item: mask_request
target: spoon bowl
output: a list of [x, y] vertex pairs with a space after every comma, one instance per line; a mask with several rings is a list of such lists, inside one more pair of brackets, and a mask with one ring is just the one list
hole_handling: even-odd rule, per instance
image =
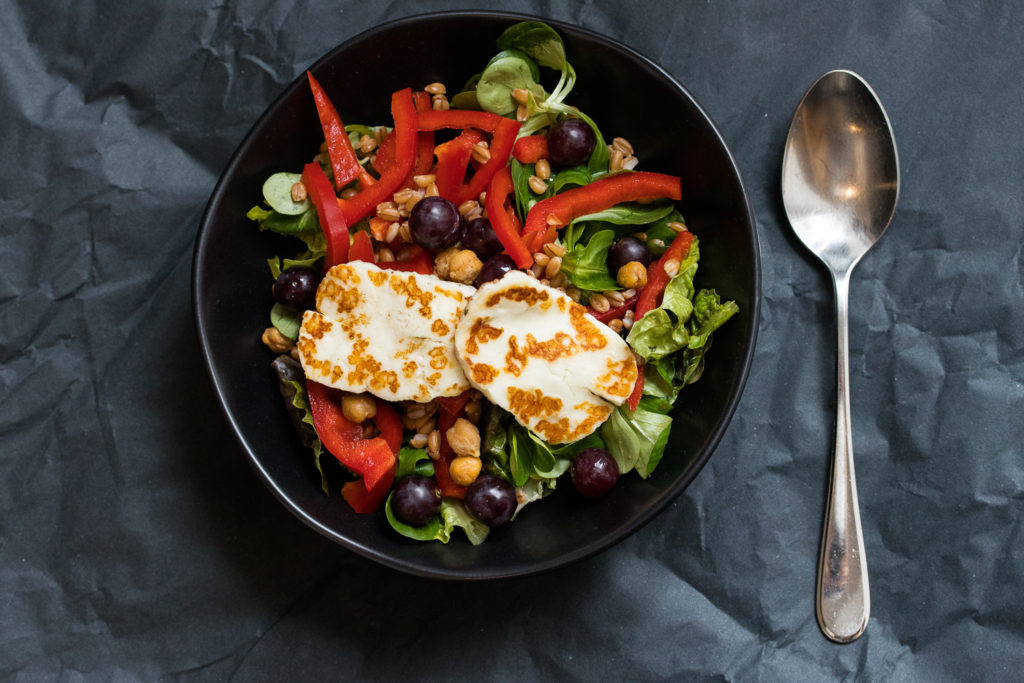
[[841, 272], [850, 270], [887, 229], [896, 207], [899, 183], [898, 158], [889, 120], [876, 94], [861, 77], [851, 71], [837, 70], [824, 74], [808, 90], [798, 106], [789, 130], [782, 167], [782, 195], [788, 219], [800, 240], [831, 269]]
[[837, 405], [835, 443], [819, 564], [816, 606], [818, 622], [826, 636], [838, 642], [850, 642], [865, 632], [870, 612], [870, 594], [854, 472], [849, 390], [848, 302], [850, 275], [854, 266], [887, 230], [898, 200], [899, 172], [896, 148], [889, 120], [875, 93], [860, 76], [844, 69], [825, 73], [808, 90], [796, 109], [787, 138], [782, 167], [782, 197], [787, 216], [797, 237], [828, 267], [833, 280], [837, 313]]

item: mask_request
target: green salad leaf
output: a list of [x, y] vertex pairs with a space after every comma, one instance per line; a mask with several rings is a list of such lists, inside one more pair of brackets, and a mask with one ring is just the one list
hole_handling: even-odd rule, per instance
[[311, 204], [308, 198], [296, 203], [292, 198], [292, 187], [301, 180], [301, 174], [284, 172], [278, 172], [270, 176], [264, 183], [262, 190], [265, 202], [275, 211], [284, 215], [299, 215], [311, 210]]
[[518, 487], [523, 486], [531, 477], [545, 479], [555, 479], [567, 470], [571, 462], [568, 458], [563, 457], [563, 451], [556, 451], [548, 444], [517, 422], [513, 421], [507, 431], [510, 450], [509, 463], [514, 485]]
[[619, 406], [599, 430], [608, 450], [619, 466], [620, 475], [635, 469], [641, 478], [647, 478], [653, 471], [661, 459], [670, 433], [672, 418], [662, 413], [650, 410], [642, 403], [632, 413], [626, 405]]
[[426, 477], [430, 477], [434, 476], [434, 467], [433, 462], [425, 449], [403, 446], [397, 455], [397, 463], [395, 479], [397, 481], [406, 476], [415, 474]]
[[287, 382], [291, 387], [293, 391], [291, 402], [292, 407], [302, 415], [301, 419], [300, 440], [313, 451], [315, 467], [320, 475], [322, 489], [325, 494], [329, 493], [329, 488], [326, 476], [322, 468], [320, 459], [324, 451], [323, 445], [315, 429], [313, 418], [307, 392], [304, 382], [292, 380]]
[[270, 316], [271, 324], [279, 330], [284, 336], [293, 341], [298, 339], [302, 318], [302, 313], [279, 303], [275, 303], [271, 309]]
[[261, 231], [269, 231], [300, 239], [306, 244], [306, 250], [292, 259], [281, 259], [277, 257], [267, 260], [272, 276], [276, 279], [280, 272], [296, 265], [312, 266], [326, 255], [326, 240], [320, 227], [318, 218], [314, 209], [310, 209], [300, 214], [292, 215], [284, 214], [254, 205], [246, 214], [249, 219], [257, 222]]
[[493, 58], [483, 71], [476, 85], [475, 90], [477, 104], [486, 111], [504, 116], [513, 113], [517, 110], [518, 104], [512, 97], [512, 92], [517, 89], [527, 89], [538, 99], [544, 98], [545, 92], [539, 82], [539, 69], [525, 53], [514, 49], [505, 49]]
[[573, 285], [582, 290], [597, 291], [616, 290], [621, 288], [609, 271], [607, 264], [608, 252], [615, 238], [615, 233], [611, 230], [602, 230], [593, 235], [584, 245], [577, 244], [563, 255], [561, 268]]
[[694, 290], [693, 281], [699, 258], [699, 243], [695, 238], [686, 258], [682, 261], [679, 271], [666, 286], [661, 306], [648, 312], [643, 318], [635, 322], [626, 339], [630, 346], [647, 361], [657, 360], [684, 348], [689, 343], [689, 329], [685, 326], [693, 311], [692, 299]]
[[484, 541], [489, 533], [490, 528], [471, 515], [462, 501], [451, 499], [443, 499], [440, 514], [445, 543], [450, 538], [454, 528], [461, 528], [472, 545], [478, 545]]
[[449, 535], [442, 525], [440, 515], [435, 516], [422, 526], [413, 526], [401, 521], [395, 516], [392, 505], [392, 499], [394, 492], [388, 494], [385, 504], [385, 516], [391, 527], [400, 534], [414, 540], [423, 541], [439, 540], [445, 543], [449, 540]]

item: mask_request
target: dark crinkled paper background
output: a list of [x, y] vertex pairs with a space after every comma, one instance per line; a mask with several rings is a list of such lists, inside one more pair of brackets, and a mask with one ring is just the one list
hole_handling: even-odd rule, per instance
[[[890, 680], [1014, 680], [1024, 665], [1024, 463], [1024, 305], [1024, 220], [1020, 4], [999, 2], [512, 2], [501, 7], [557, 18], [609, 35], [648, 55], [687, 85], [719, 125], [745, 176], [758, 222], [764, 268], [762, 317], [756, 363], [734, 421], [710, 463], [682, 496], [639, 533], [593, 559], [539, 577], [465, 586], [417, 579], [372, 564], [314, 534], [279, 505], [250, 469], [215, 404], [194, 336], [189, 294], [192, 247], [201, 213], [220, 171], [251, 124], [286, 84], [334, 45], [386, 19], [458, 6], [437, 2], [32, 3], [0, 2], [0, 389], [0, 678], [16, 680], [313, 679], [674, 680], [696, 678], [795, 680], [850, 677]], [[840, 647], [822, 638], [814, 618], [813, 590], [834, 410], [834, 330], [831, 293], [824, 271], [791, 235], [782, 214], [778, 178], [788, 119], [805, 88], [824, 70], [855, 69], [873, 85], [888, 110], [899, 145], [904, 185], [891, 230], [854, 272], [851, 329], [854, 438], [873, 602], [869, 631], [856, 643]]]

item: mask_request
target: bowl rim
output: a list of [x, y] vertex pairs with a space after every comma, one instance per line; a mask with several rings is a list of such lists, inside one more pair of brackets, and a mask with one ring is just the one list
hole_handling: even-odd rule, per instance
[[539, 574], [589, 558], [611, 547], [637, 531], [658, 515], [687, 488], [702, 470], [722, 439], [742, 398], [754, 359], [760, 319], [762, 269], [757, 227], [750, 196], [735, 157], [712, 119], [689, 90], [664, 68], [637, 50], [611, 37], [572, 23], [524, 13], [497, 11], [448, 10], [410, 15], [377, 24], [341, 42], [306, 68], [312, 72], [336, 59], [337, 55], [380, 34], [427, 19], [480, 18], [510, 21], [541, 21], [561, 32], [567, 31], [605, 44], [612, 49], [643, 63], [685, 96], [708, 125], [737, 181], [743, 200], [743, 215], [750, 227], [750, 245], [753, 257], [751, 326], [747, 337], [737, 386], [703, 448], [686, 471], [650, 505], [621, 527], [571, 551], [555, 555], [511, 571], [454, 570], [427, 566], [395, 557], [353, 540], [320, 522], [295, 503], [264, 467], [227, 404], [225, 389], [214, 370], [214, 354], [205, 322], [200, 314], [200, 300], [203, 290], [200, 266], [205, 260], [206, 248], [216, 207], [221, 203], [248, 147], [246, 143], [267, 119], [275, 115], [305, 76], [300, 74], [278, 94], [242, 137], [217, 180], [200, 220], [193, 251], [191, 281], [191, 299], [194, 325], [207, 375], [221, 411], [232, 433], [261, 480], [284, 507], [308, 526], [327, 538], [366, 558], [406, 573], [426, 578], [462, 581], [483, 581]]

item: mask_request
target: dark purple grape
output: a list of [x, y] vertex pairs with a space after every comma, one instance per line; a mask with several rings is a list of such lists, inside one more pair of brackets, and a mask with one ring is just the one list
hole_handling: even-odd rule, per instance
[[499, 526], [509, 521], [516, 509], [517, 505], [515, 490], [511, 483], [495, 475], [486, 474], [479, 477], [467, 488], [465, 496], [465, 503], [469, 510], [478, 520], [491, 527]]
[[298, 310], [306, 310], [315, 308], [316, 293], [320, 282], [321, 276], [314, 270], [305, 266], [294, 266], [281, 272], [274, 284], [272, 289], [275, 299], [282, 304]]
[[500, 279], [509, 271], [516, 269], [516, 265], [512, 258], [506, 254], [498, 254], [485, 261], [474, 283], [477, 288], [487, 282]]
[[436, 483], [433, 479], [414, 474], [402, 478], [396, 486], [392, 494], [391, 505], [392, 511], [399, 520], [413, 526], [422, 526], [439, 513], [442, 499], [440, 491]]
[[653, 256], [643, 241], [631, 236], [626, 236], [616, 241], [609, 249], [607, 257], [607, 264], [612, 277], [615, 277], [621, 267], [630, 262], [637, 261], [641, 263], [646, 267], [652, 262]]
[[606, 449], [594, 447], [586, 449], [577, 454], [570, 467], [571, 477], [576, 490], [587, 497], [600, 497], [609, 492], [615, 485], [619, 476], [619, 470], [616, 462]]
[[548, 135], [548, 150], [550, 163], [556, 166], [565, 167], [581, 164], [588, 160], [592, 153], [596, 143], [596, 137], [591, 126], [581, 119], [577, 118], [568, 118], [552, 127]]
[[438, 196], [428, 196], [418, 201], [409, 215], [409, 226], [412, 237], [422, 247], [432, 252], [437, 253], [455, 245], [461, 240], [463, 229], [463, 219], [453, 202]]
[[466, 224], [462, 237], [463, 246], [473, 251], [483, 261], [503, 251], [504, 247], [498, 238], [489, 220], [483, 217], [473, 219]]

